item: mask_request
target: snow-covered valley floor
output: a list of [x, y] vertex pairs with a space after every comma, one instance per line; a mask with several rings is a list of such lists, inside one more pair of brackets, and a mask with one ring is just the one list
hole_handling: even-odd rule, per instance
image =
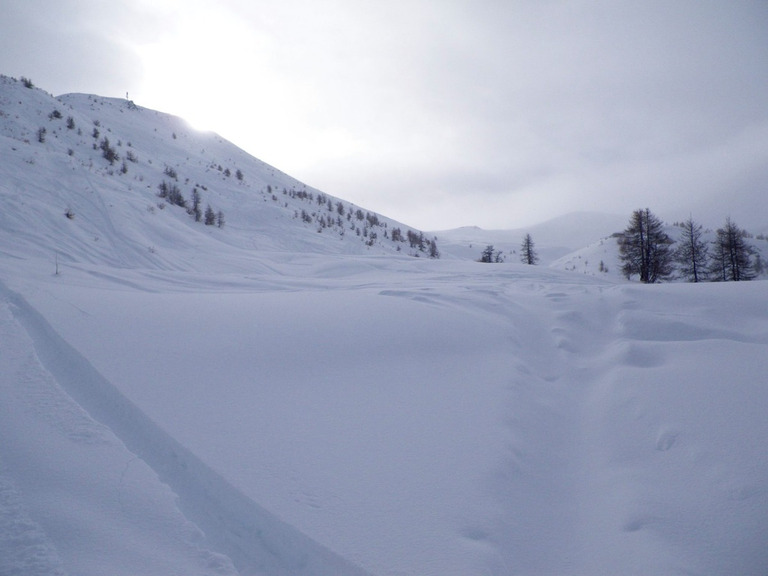
[[384, 256], [280, 255], [254, 255], [253, 274], [215, 274], [69, 265], [54, 276], [51, 262], [3, 255], [0, 266], [0, 574], [326, 574], [427, 575], [766, 574], [768, 570], [768, 354], [768, 283], [641, 285], [530, 266]]

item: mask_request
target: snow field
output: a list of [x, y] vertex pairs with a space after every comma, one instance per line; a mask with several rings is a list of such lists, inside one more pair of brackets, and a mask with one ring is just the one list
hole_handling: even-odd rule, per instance
[[768, 469], [761, 450], [768, 431], [763, 415], [766, 395], [760, 376], [765, 373], [766, 316], [763, 284], [636, 286], [521, 266], [502, 268], [471, 263], [307, 256], [262, 262], [269, 274], [213, 276], [116, 271], [101, 277], [87, 266], [37, 285], [30, 300], [58, 332], [138, 408], [242, 494], [318, 542], [374, 574], [478, 574], [713, 573], [738, 565], [740, 574], [759, 574], [766, 565], [765, 547]]
[[0, 329], [4, 343], [0, 376], [2, 400], [0, 404], [0, 484], [3, 488], [2, 527], [0, 531], [0, 573], [11, 575], [87, 574], [108, 573], [117, 574], [186, 573], [235, 574], [228, 559], [199, 547], [203, 534], [180, 514], [175, 504], [175, 496], [146, 463], [127, 450], [108, 428], [94, 421], [58, 384], [54, 377], [40, 364], [29, 337], [14, 317], [26, 313], [7, 301], [0, 310]]

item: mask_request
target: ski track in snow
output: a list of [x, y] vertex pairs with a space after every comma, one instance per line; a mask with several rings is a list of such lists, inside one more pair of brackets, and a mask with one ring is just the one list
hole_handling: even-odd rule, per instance
[[[57, 335], [43, 317], [20, 296], [0, 283], [0, 295], [10, 304], [14, 317], [24, 328], [31, 338], [40, 361], [61, 386], [98, 421], [109, 427], [127, 447], [153, 468], [163, 482], [167, 483], [178, 497], [180, 509], [204, 531], [206, 544], [230, 557], [242, 574], [315, 574], [362, 575], [366, 573], [350, 565], [258, 506], [232, 487], [151, 421], [93, 368], [89, 362]], [[49, 551], [49, 543], [30, 521], [28, 527], [24, 526], [25, 537], [31, 540], [31, 546], [43, 549], [41, 564], [56, 563], [55, 551]], [[12, 484], [6, 479], [2, 487], [11, 514], [21, 518], [13, 524], [25, 523], [25, 518]], [[1, 535], [7, 546], [16, 547], [19, 529], [12, 525]], [[40, 554], [19, 552], [28, 558], [19, 570], [34, 570], [36, 562], [31, 562]]]

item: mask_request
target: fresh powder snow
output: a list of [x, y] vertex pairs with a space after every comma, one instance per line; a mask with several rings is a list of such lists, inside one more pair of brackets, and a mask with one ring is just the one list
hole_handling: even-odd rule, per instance
[[[473, 575], [768, 574], [768, 354], [768, 282], [638, 284], [620, 278], [615, 238], [626, 219], [612, 215], [576, 214], [531, 230], [543, 263], [526, 267], [516, 255], [523, 231], [458, 230], [426, 234], [301, 184], [210, 133], [196, 132], [174, 117], [118, 100], [85, 95], [52, 96], [4, 76], [0, 80], [0, 350], [0, 575]], [[188, 200], [194, 187], [227, 223], [207, 226], [183, 208], [158, 197], [158, 184], [175, 183]], [[475, 262], [486, 244], [494, 244], [508, 255], [504, 264]], [[105, 135], [120, 159], [111, 165], [100, 147]], [[434, 237], [441, 258], [429, 258]]]

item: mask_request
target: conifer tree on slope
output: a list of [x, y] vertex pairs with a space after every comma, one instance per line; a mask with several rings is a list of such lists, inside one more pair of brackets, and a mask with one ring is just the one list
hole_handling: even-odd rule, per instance
[[708, 245], [702, 238], [702, 226], [689, 217], [689, 219], [683, 223], [683, 232], [674, 255], [675, 259], [680, 265], [679, 269], [682, 275], [691, 282], [699, 282], [705, 279], [707, 273], [709, 258], [709, 249]]
[[191, 214], [193, 215], [196, 222], [200, 222], [202, 220], [201, 197], [199, 191], [195, 186], [192, 193], [192, 203]]
[[204, 225], [215, 225], [216, 221], [216, 214], [210, 205], [207, 205], [204, 215]]
[[619, 241], [619, 249], [623, 275], [629, 279], [636, 274], [642, 283], [653, 283], [661, 281], [669, 277], [673, 272], [671, 246], [673, 242], [663, 229], [663, 222], [647, 209], [634, 211], [628, 225]]

